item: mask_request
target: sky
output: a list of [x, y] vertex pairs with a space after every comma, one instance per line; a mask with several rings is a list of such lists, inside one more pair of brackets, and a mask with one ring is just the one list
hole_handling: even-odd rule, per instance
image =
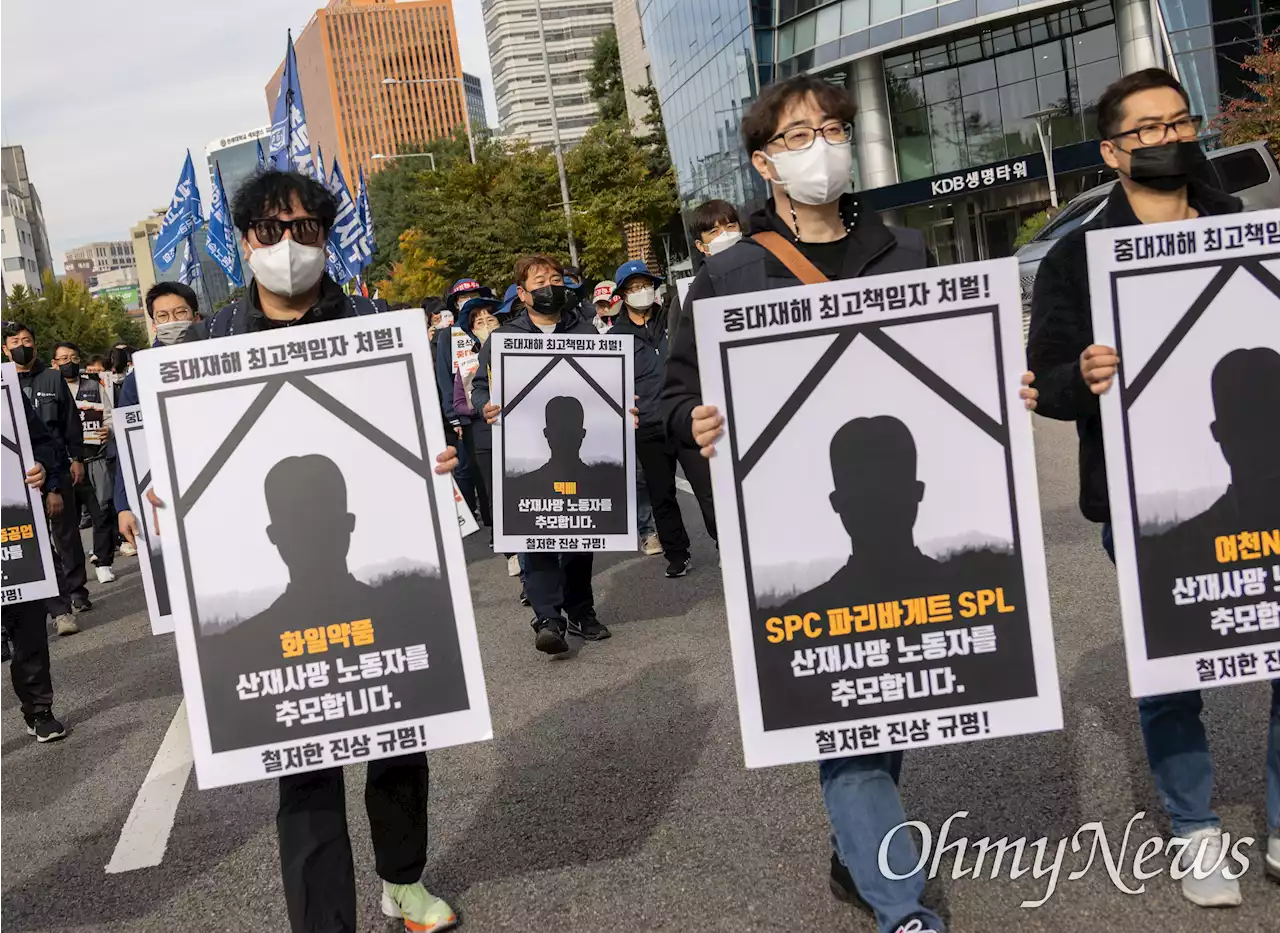
[[[270, 120], [263, 88], [284, 56], [286, 29], [299, 33], [323, 0], [130, 0], [126, 4], [93, 0], [6, 0], [0, 42], [0, 137], [5, 145], [23, 145], [30, 175], [41, 199], [56, 270], [61, 271], [66, 249], [97, 240], [128, 239], [130, 227], [169, 202], [189, 148], [206, 212], [210, 201], [204, 150], [210, 140], [263, 126]], [[490, 124], [497, 121], [480, 0], [453, 0], [463, 69], [482, 78]]]

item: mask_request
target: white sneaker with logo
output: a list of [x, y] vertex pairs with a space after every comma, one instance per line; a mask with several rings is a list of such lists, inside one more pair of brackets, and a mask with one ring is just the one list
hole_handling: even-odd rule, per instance
[[116, 576], [111, 567], [99, 565], [95, 569], [97, 580], [100, 584], [104, 584], [116, 581]]
[[1220, 827], [1209, 827], [1190, 834], [1185, 847], [1176, 857], [1173, 864], [1174, 870], [1187, 873], [1181, 879], [1182, 894], [1186, 899], [1201, 907], [1232, 907], [1241, 905], [1241, 895], [1238, 880], [1227, 876], [1227, 870], [1237, 866], [1224, 847], [1223, 835]]

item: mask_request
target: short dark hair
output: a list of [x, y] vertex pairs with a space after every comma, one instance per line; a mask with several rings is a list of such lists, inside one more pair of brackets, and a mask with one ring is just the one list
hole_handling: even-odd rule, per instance
[[161, 281], [148, 290], [145, 297], [145, 306], [149, 316], [154, 317], [153, 308], [154, 302], [160, 297], [170, 295], [179, 297], [186, 301], [193, 313], [198, 312], [198, 299], [194, 290], [184, 283], [173, 281]]
[[269, 170], [252, 175], [237, 191], [232, 202], [233, 223], [243, 236], [247, 236], [251, 222], [266, 215], [282, 212], [291, 208], [292, 196], [296, 194], [303, 209], [317, 217], [326, 231], [332, 228], [337, 212], [337, 204], [332, 194], [317, 181], [298, 172]]
[[528, 254], [520, 257], [515, 264], [514, 273], [514, 282], [521, 287], [525, 287], [525, 281], [529, 273], [535, 268], [550, 268], [563, 277], [565, 269], [560, 261], [546, 254]]
[[1189, 94], [1176, 78], [1164, 69], [1152, 67], [1125, 75], [1107, 87], [1097, 99], [1097, 129], [1101, 139], [1110, 139], [1118, 133], [1123, 122], [1125, 100], [1133, 94], [1150, 89], [1165, 87], [1177, 91], [1190, 110]]
[[102, 365], [105, 369], [106, 361], [103, 356], [99, 354], [96, 354], [91, 357], [86, 365], [92, 366], [93, 365]]
[[59, 341], [54, 344], [52, 350], [52, 354], [56, 355], [57, 351], [62, 348], [67, 348], [73, 351], [77, 356], [80, 355], [80, 348], [74, 343], [66, 341]]
[[787, 107], [794, 99], [812, 94], [820, 107], [831, 118], [852, 124], [856, 115], [856, 106], [848, 91], [821, 78], [805, 73], [766, 87], [751, 106], [742, 120], [741, 129], [742, 140], [749, 154], [763, 149], [771, 138], [775, 136], [778, 123]]
[[2, 335], [2, 339], [7, 340], [8, 338], [16, 336], [22, 332], [27, 332], [34, 340], [36, 335], [33, 329], [25, 323], [18, 321], [7, 321], [3, 322]]
[[694, 240], [699, 240], [703, 234], [722, 224], [740, 224], [739, 216], [735, 207], [727, 201], [718, 199], [713, 199], [705, 202], [697, 207], [693, 213], [691, 221], [691, 235]]

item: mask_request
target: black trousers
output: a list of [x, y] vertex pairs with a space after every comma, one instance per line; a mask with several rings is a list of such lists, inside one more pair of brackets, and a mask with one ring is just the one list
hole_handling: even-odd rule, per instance
[[50, 658], [46, 625], [46, 600], [11, 605], [3, 610], [3, 622], [12, 643], [11, 678], [15, 692], [20, 701], [22, 714], [29, 717], [36, 713], [49, 711], [52, 707], [53, 693], [50, 670]]
[[642, 468], [659, 538], [668, 560], [683, 560], [689, 557], [689, 540], [677, 499], [676, 474], [677, 463], [682, 466], [697, 499], [709, 534], [714, 540], [717, 534], [711, 493], [709, 465], [698, 450], [681, 446], [674, 441], [658, 435], [640, 433], [636, 442], [637, 458]]
[[554, 619], [562, 617], [562, 610], [570, 619], [579, 620], [594, 611], [592, 586], [593, 554], [578, 552], [551, 553], [531, 552], [525, 555], [525, 592], [538, 619]]
[[[73, 487], [78, 503], [76, 507], [77, 517], [80, 508], [84, 508], [90, 516], [93, 532], [93, 547], [97, 566], [112, 566], [118, 534], [116, 513], [109, 494], [104, 502], [100, 492], [90, 480], [90, 467], [86, 464], [86, 477], [82, 483]], [[114, 477], [114, 470], [110, 470], [107, 475]], [[92, 473], [101, 473], [97, 469]]]
[[462, 441], [470, 468], [470, 472], [477, 502], [483, 524], [490, 527], [493, 523], [491, 506], [492, 498], [492, 491], [490, 470], [492, 458], [491, 451], [486, 452], [487, 456], [484, 462], [479, 461], [481, 453], [475, 447], [474, 424], [463, 425]]
[[61, 514], [49, 522], [51, 543], [54, 554], [55, 573], [60, 594], [45, 601], [50, 617], [72, 612], [71, 601], [73, 597], [87, 597], [85, 556], [79, 528], [80, 510], [78, 503], [79, 492], [68, 475], [62, 478], [58, 489], [64, 505]]
[[[282, 877], [292, 933], [353, 933], [357, 930], [355, 874], [347, 826], [343, 768], [335, 768], [280, 778], [277, 821]], [[395, 885], [419, 882], [426, 863], [429, 771], [425, 752], [372, 761], [367, 766], [365, 797], [378, 877]]]

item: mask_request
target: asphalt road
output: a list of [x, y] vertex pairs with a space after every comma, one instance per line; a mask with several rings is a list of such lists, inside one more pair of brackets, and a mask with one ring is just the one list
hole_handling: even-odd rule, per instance
[[[433, 753], [429, 887], [452, 902], [471, 931], [752, 930], [873, 931], [870, 918], [834, 901], [827, 892], [827, 825], [812, 764], [749, 772], [743, 767], [717, 559], [690, 497], [682, 496], [694, 543], [695, 573], [680, 581], [664, 580], [662, 559], [637, 556], [598, 558], [595, 584], [600, 615], [615, 635], [563, 662], [539, 656], [503, 560], [488, 553], [479, 534], [466, 542], [496, 740]], [[3, 690], [1, 917], [5, 931], [258, 931], [286, 929], [274, 830], [275, 787], [271, 782], [200, 792], [188, 781], [161, 865], [120, 875], [103, 872], [181, 696], [172, 638], [150, 636], [135, 561], [128, 560], [115, 584], [94, 589], [95, 610], [81, 617], [82, 634], [52, 644], [57, 710], [73, 730], [64, 742], [41, 747], [26, 736], [11, 689]], [[1074, 433], [1070, 425], [1037, 424], [1040, 479], [1066, 731], [910, 752], [902, 785], [910, 817], [937, 829], [954, 812], [967, 809], [952, 835], [1068, 838], [1084, 823], [1101, 820], [1116, 853], [1127, 822], [1138, 812], [1128, 858], [1140, 840], [1168, 830], [1147, 773], [1134, 707], [1127, 690], [1113, 574], [1092, 527], [1076, 512]], [[1246, 905], [1233, 911], [1205, 912], [1184, 902], [1167, 874], [1148, 881], [1143, 894], [1121, 894], [1108, 878], [1100, 854], [1080, 881], [1066, 878], [1088, 858], [1068, 852], [1056, 891], [1041, 908], [1021, 908], [1021, 901], [1042, 898], [1049, 878], [951, 879], [949, 856], [926, 895], [958, 931], [1274, 931], [1280, 928], [1280, 888], [1263, 879], [1257, 843], [1253, 869], [1241, 880]], [[1217, 762], [1217, 802], [1227, 831], [1265, 842], [1264, 759], [1267, 688], [1258, 684], [1209, 692], [1206, 719]], [[361, 895], [361, 930], [394, 930], [381, 916], [358, 769], [349, 769], [349, 814]]]

